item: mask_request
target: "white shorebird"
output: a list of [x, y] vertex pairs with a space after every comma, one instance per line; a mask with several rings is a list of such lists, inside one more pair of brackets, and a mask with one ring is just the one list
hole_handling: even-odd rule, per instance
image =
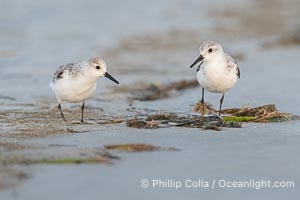
[[224, 52], [223, 48], [219, 43], [212, 41], [207, 41], [202, 44], [199, 49], [200, 55], [196, 60], [190, 67], [191, 68], [198, 64], [197, 73], [197, 79], [199, 83], [202, 88], [202, 97], [201, 102], [204, 106], [204, 89], [210, 92], [215, 93], [222, 93], [222, 96], [220, 100], [219, 117], [221, 114], [221, 110], [224, 98], [224, 94], [235, 85], [240, 77], [240, 71], [237, 64], [233, 58]]
[[73, 103], [83, 102], [81, 109], [81, 122], [83, 122], [83, 111], [84, 113], [85, 100], [90, 98], [94, 94], [97, 85], [97, 81], [100, 77], [104, 77], [108, 78], [118, 84], [120, 83], [110, 75], [106, 70], [106, 64], [103, 59], [97, 58], [92, 58], [80, 63], [70, 63], [60, 66], [58, 70], [55, 73], [53, 78], [50, 82], [50, 87], [54, 92], [59, 104], [58, 103], [58, 108], [60, 112], [62, 118], [65, 122], [66, 120], [63, 113], [61, 107], [61, 103], [64, 101], [68, 102]]

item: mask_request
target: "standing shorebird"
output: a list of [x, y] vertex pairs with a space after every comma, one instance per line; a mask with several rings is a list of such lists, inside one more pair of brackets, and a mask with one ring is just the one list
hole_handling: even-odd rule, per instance
[[83, 115], [85, 103], [85, 100], [89, 99], [94, 93], [97, 85], [97, 81], [100, 77], [104, 77], [108, 78], [118, 84], [120, 83], [110, 75], [106, 70], [106, 64], [103, 59], [97, 58], [92, 58], [88, 60], [80, 63], [69, 63], [61, 66], [55, 73], [53, 78], [50, 82], [50, 87], [54, 92], [59, 104], [58, 105], [58, 109], [60, 112], [62, 118], [65, 122], [66, 120], [63, 113], [61, 107], [61, 103], [64, 101], [68, 102], [73, 103], [83, 102], [81, 109], [81, 122], [83, 122]]
[[200, 55], [196, 60], [190, 67], [191, 68], [198, 64], [197, 73], [197, 79], [199, 83], [202, 88], [202, 97], [201, 102], [205, 107], [204, 100], [204, 89], [210, 92], [215, 93], [222, 93], [222, 96], [220, 100], [219, 117], [221, 114], [221, 110], [224, 98], [224, 94], [235, 85], [240, 77], [240, 71], [237, 64], [233, 58], [225, 53], [222, 47], [219, 43], [212, 41], [207, 41], [202, 44], [199, 49]]

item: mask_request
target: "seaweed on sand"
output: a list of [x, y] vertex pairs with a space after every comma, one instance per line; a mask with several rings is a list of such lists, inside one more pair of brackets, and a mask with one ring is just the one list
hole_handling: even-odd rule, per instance
[[227, 109], [222, 111], [222, 113], [227, 114], [236, 117], [233, 119], [237, 120], [241, 119], [245, 119], [245, 121], [254, 122], [264, 122], [262, 123], [271, 122], [285, 122], [287, 121], [299, 119], [299, 116], [296, 116], [288, 113], [284, 113], [277, 110], [276, 106], [273, 104], [266, 104], [268, 105], [264, 105], [252, 108], [248, 107], [237, 109], [239, 108], [231, 109]]
[[[252, 108], [250, 107], [235, 108], [225, 109], [221, 111], [222, 114], [229, 115], [223, 117], [224, 121], [227, 122], [233, 121], [240, 122], [283, 122], [292, 120], [299, 119], [299, 116], [296, 116], [288, 113], [284, 113], [277, 110], [276, 106], [273, 104], [266, 104], [268, 105], [264, 105]], [[201, 102], [198, 102], [194, 108], [194, 111], [197, 112], [203, 113], [203, 108], [202, 110]], [[217, 112], [211, 106], [206, 104], [206, 110], [209, 110], [209, 112]]]
[[148, 129], [154, 129], [159, 128], [157, 122], [153, 120], [151, 121], [140, 120], [136, 119], [131, 119], [126, 122], [127, 127], [129, 127], [141, 129], [141, 128]]
[[0, 165], [11, 166], [9, 165], [17, 164], [22, 165], [43, 164], [78, 164], [93, 163], [112, 164], [112, 160], [119, 160], [120, 158], [107, 152], [104, 152], [96, 156], [76, 156], [76, 155], [69, 157], [58, 156], [50, 157], [33, 158], [24, 156], [10, 156], [5, 158], [7, 159], [0, 159]]
[[[223, 121], [222, 123], [221, 119], [217, 116], [210, 116], [186, 115], [180, 115], [172, 113], [160, 113], [158, 114], [154, 114], [146, 116], [143, 118], [136, 119], [130, 120], [130, 123], [126, 122], [128, 127], [139, 128], [149, 129], [150, 128], [159, 128], [174, 127], [197, 128], [202, 128], [206, 130], [210, 129], [215, 130], [221, 130], [221, 127], [240, 128], [242, 123], [238, 122], [227, 122]], [[150, 124], [154, 124], [155, 126], [154, 127], [149, 125]]]
[[[134, 119], [128, 120], [127, 125], [128, 127], [150, 129], [156, 128], [175, 127], [197, 128], [201, 128], [205, 130], [221, 130], [222, 127], [233, 128], [242, 128], [242, 122], [284, 122], [286, 121], [300, 119], [299, 117], [288, 113], [283, 113], [278, 111], [274, 104], [269, 104], [253, 108], [248, 107], [227, 109], [222, 111], [223, 116], [222, 119], [216, 115], [203, 116], [195, 115], [183, 114], [165, 113], [161, 113], [148, 115]], [[194, 107], [194, 111], [202, 112], [200, 102]], [[207, 103], [204, 107], [212, 113], [216, 111], [209, 105]]]
[[148, 144], [118, 144], [114, 145], [107, 145], [104, 147], [106, 151], [107, 150], [112, 150], [128, 152], [136, 152], [153, 151], [159, 151], [163, 150], [172, 151], [178, 151], [178, 149], [172, 147], [170, 148], [164, 148]]

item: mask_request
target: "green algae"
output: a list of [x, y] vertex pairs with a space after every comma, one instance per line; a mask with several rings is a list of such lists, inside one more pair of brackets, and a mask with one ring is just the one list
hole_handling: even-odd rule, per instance
[[247, 122], [254, 121], [258, 118], [255, 117], [249, 116], [224, 116], [223, 119], [225, 122]]

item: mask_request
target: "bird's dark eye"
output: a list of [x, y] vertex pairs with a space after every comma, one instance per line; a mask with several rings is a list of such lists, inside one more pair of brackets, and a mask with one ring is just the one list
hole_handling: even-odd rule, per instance
[[100, 67], [101, 66], [96, 66], [96, 70], [97, 68], [99, 71]]
[[210, 54], [212, 52], [212, 48], [211, 47], [208, 51]]

